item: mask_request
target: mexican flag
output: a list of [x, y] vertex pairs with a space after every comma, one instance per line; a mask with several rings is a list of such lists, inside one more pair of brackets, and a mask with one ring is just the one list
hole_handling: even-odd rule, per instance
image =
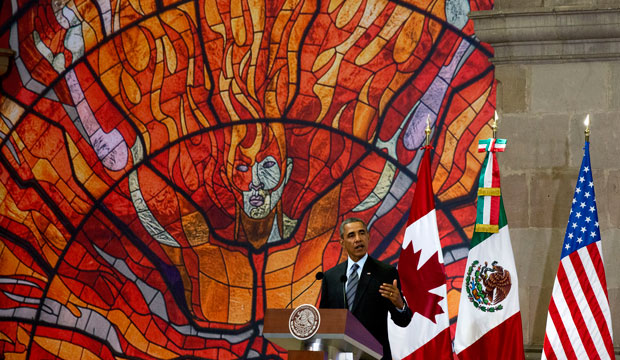
[[505, 148], [505, 140], [493, 138], [481, 141], [480, 151], [488, 151], [482, 168], [479, 182], [477, 215], [476, 226], [471, 243], [463, 281], [454, 344], [454, 350], [460, 360], [474, 359], [478, 360], [489, 359], [524, 359], [522, 327], [519, 303], [517, 275], [506, 216], [501, 195], [499, 169], [495, 154]]
[[401, 250], [398, 269], [403, 294], [413, 314], [410, 324], [404, 328], [396, 326], [392, 321], [388, 321], [388, 333], [393, 359], [424, 359], [445, 360], [453, 360], [446, 295], [446, 276], [438, 231], [430, 169], [430, 160], [428, 152], [431, 146], [426, 146], [419, 170], [417, 183]]

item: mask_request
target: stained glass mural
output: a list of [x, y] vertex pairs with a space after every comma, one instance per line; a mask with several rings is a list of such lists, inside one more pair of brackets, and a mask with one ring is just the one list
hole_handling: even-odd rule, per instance
[[437, 196], [438, 219], [449, 279], [448, 296], [451, 320], [456, 318], [462, 276], [475, 216], [475, 182], [482, 159], [477, 152], [477, 139], [490, 136], [489, 120], [494, 110], [495, 91], [490, 47], [477, 41], [467, 12], [492, 8], [492, 0], [346, 0], [314, 1], [118, 0], [66, 1], [4, 0], [0, 14], [0, 48], [11, 48], [16, 54], [0, 86], [0, 351], [8, 359], [169, 359], [286, 358], [285, 352], [261, 337], [264, 309], [318, 302], [320, 286], [314, 274], [333, 266], [345, 257], [338, 243], [338, 224], [352, 215], [369, 221], [371, 255], [395, 265], [413, 193], [427, 118], [433, 130], [433, 186]]

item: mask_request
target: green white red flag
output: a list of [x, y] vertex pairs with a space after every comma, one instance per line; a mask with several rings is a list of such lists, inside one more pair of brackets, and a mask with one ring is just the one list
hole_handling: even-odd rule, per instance
[[492, 139], [482, 140], [478, 151], [487, 151], [479, 179], [478, 202], [478, 211], [475, 229], [470, 246], [461, 295], [454, 344], [454, 350], [460, 360], [509, 359], [524, 359], [522, 327], [519, 303], [517, 275], [507, 222], [501, 195], [499, 169], [495, 153], [505, 148], [505, 139]]

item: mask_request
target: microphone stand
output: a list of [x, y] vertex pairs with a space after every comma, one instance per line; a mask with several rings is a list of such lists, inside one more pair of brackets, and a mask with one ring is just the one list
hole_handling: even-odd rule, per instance
[[324, 275], [323, 272], [320, 271], [316, 273], [315, 278], [309, 286], [308, 286], [301, 292], [292, 299], [285, 307], [285, 309], [289, 307], [293, 302], [308, 290], [312, 287], [317, 280], [319, 280], [323, 279]]

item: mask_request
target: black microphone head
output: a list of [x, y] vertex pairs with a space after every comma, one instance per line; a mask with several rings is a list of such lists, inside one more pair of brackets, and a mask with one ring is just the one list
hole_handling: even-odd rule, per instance
[[315, 276], [316, 280], [322, 280], [324, 277], [324, 273], [320, 271], [318, 272], [317, 272]]
[[344, 283], [345, 282], [347, 281], [347, 276], [343, 274], [342, 276], [341, 274], [340, 281]]

